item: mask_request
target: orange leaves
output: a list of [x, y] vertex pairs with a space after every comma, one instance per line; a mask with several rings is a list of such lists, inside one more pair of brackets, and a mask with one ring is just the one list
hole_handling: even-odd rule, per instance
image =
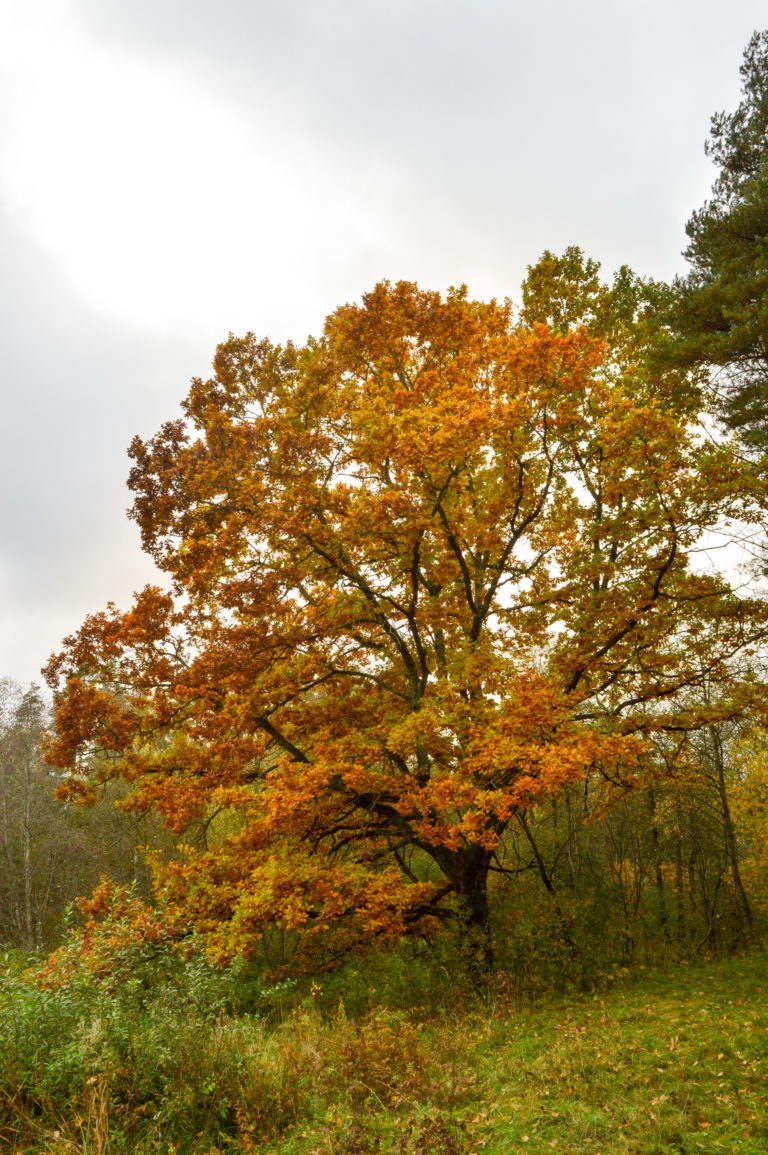
[[88, 747], [91, 741], [97, 737], [101, 749], [112, 752], [122, 751], [131, 743], [135, 730], [135, 719], [111, 693], [74, 676], [67, 680], [65, 695], [60, 699], [57, 709], [57, 735], [47, 744], [46, 755], [48, 762], [61, 767], [70, 767], [84, 746]]
[[[125, 615], [112, 609], [89, 619], [48, 668], [60, 695], [51, 759], [71, 772], [70, 797], [116, 772], [132, 781], [131, 807], [156, 809], [176, 831], [225, 808], [238, 831], [157, 877], [164, 899], [227, 952], [246, 948], [271, 922], [317, 939], [337, 933], [347, 946], [365, 935], [412, 931], [450, 903], [474, 905], [471, 918], [488, 921], [485, 882], [491, 856], [516, 810], [531, 807], [581, 776], [600, 773], [625, 784], [636, 774], [647, 732], [702, 723], [686, 692], [705, 677], [726, 680], [731, 657], [763, 637], [766, 610], [732, 594], [720, 579], [692, 574], [687, 551], [730, 508], [740, 474], [731, 454], [703, 449], [687, 415], [669, 404], [680, 383], [651, 379], [626, 331], [634, 297], [623, 281], [601, 296], [590, 267], [569, 254], [574, 280], [559, 303], [551, 267], [527, 303], [532, 326], [516, 324], [508, 305], [470, 301], [463, 289], [439, 294], [388, 282], [329, 316], [322, 336], [300, 348], [232, 338], [218, 350], [211, 381], [193, 381], [182, 420], [169, 423], [149, 443], [133, 442], [131, 484], [144, 543], [174, 583], [174, 597], [148, 588]], [[560, 309], [553, 329], [539, 322]], [[603, 317], [592, 333], [579, 322]], [[583, 273], [587, 300], [574, 289]]]
[[336, 951], [356, 945], [366, 938], [398, 937], [410, 930], [432, 930], [435, 922], [424, 910], [439, 891], [434, 883], [408, 883], [393, 866], [375, 870], [360, 862], [339, 860], [327, 855], [305, 856], [298, 841], [287, 837], [264, 848], [251, 845], [251, 834], [245, 831], [231, 843], [232, 854], [228, 856], [186, 848], [185, 860], [157, 866], [156, 887], [162, 904], [170, 910], [187, 911], [191, 927], [204, 936], [212, 956], [221, 962], [255, 951], [262, 937], [273, 928], [287, 934], [301, 932], [304, 942], [293, 947], [293, 963], [298, 966], [297, 949], [307, 963], [319, 964], [325, 950]]

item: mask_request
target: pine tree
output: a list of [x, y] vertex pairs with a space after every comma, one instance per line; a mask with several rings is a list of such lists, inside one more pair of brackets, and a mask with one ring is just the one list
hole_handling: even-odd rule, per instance
[[722, 367], [716, 377], [719, 415], [727, 426], [738, 433], [746, 447], [760, 452], [768, 448], [768, 30], [752, 35], [741, 66], [742, 99], [735, 112], [715, 114], [706, 151], [720, 169], [709, 200], [692, 216], [686, 227], [690, 242], [684, 254], [692, 265], [688, 277], [677, 282], [672, 324], [675, 343], [674, 359], [680, 364]]

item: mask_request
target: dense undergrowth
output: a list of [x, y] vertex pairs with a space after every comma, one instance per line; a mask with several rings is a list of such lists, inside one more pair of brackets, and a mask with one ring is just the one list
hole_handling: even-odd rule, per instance
[[766, 958], [758, 951], [739, 958], [596, 974], [589, 990], [564, 978], [562, 990], [521, 989], [502, 971], [480, 996], [438, 957], [391, 952], [348, 967], [323, 980], [265, 985], [243, 964], [216, 971], [197, 951], [181, 962], [163, 951], [137, 958], [116, 984], [85, 982], [44, 989], [8, 955], [0, 987], [0, 1150], [18, 1153], [126, 1155], [154, 1152], [202, 1155], [257, 1151], [282, 1155], [400, 1153], [444, 1155], [508, 1151], [617, 1153], [724, 1152], [764, 1153], [768, 1148], [768, 1019]]

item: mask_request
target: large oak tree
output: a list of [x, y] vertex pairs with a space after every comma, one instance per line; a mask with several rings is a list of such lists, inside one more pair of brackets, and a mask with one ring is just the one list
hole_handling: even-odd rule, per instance
[[[696, 436], [694, 395], [680, 390], [680, 374], [652, 374], [617, 324], [601, 326], [613, 345], [561, 317], [556, 329], [545, 323], [558, 271], [551, 259], [529, 282], [522, 321], [507, 305], [387, 283], [328, 317], [322, 336], [300, 347], [232, 337], [217, 351], [212, 379], [193, 381], [180, 418], [131, 448], [133, 509], [146, 548], [172, 581], [171, 593], [147, 587], [126, 614], [112, 607], [87, 619], [48, 668], [58, 696], [57, 735], [48, 756], [69, 773], [68, 797], [87, 797], [99, 780], [119, 774], [132, 784], [132, 806], [158, 809], [179, 832], [193, 819], [228, 812], [228, 831], [160, 872], [157, 891], [224, 956], [250, 947], [270, 925], [301, 930], [305, 941], [339, 951], [367, 936], [417, 933], [453, 919], [488, 950], [489, 878], [508, 824], [568, 783], [593, 773], [625, 786], [640, 772], [654, 731], [693, 729], [739, 712], [753, 688], [734, 679], [732, 660], [763, 636], [767, 611], [691, 565], [691, 549], [735, 504], [739, 466], [728, 452]], [[704, 681], [723, 687], [714, 706], [689, 692]]]

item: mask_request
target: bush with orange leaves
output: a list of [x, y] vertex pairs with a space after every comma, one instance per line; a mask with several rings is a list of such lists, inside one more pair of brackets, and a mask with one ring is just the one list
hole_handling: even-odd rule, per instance
[[104, 877], [90, 897], [76, 900], [76, 905], [86, 921], [80, 928], [71, 927], [62, 945], [52, 952], [35, 974], [36, 982], [45, 987], [69, 986], [85, 981], [106, 990], [117, 989], [127, 981], [135, 978], [141, 962], [179, 945], [184, 940], [184, 928], [168, 916], [168, 912], [151, 907], [135, 895], [129, 887], [117, 884]]

